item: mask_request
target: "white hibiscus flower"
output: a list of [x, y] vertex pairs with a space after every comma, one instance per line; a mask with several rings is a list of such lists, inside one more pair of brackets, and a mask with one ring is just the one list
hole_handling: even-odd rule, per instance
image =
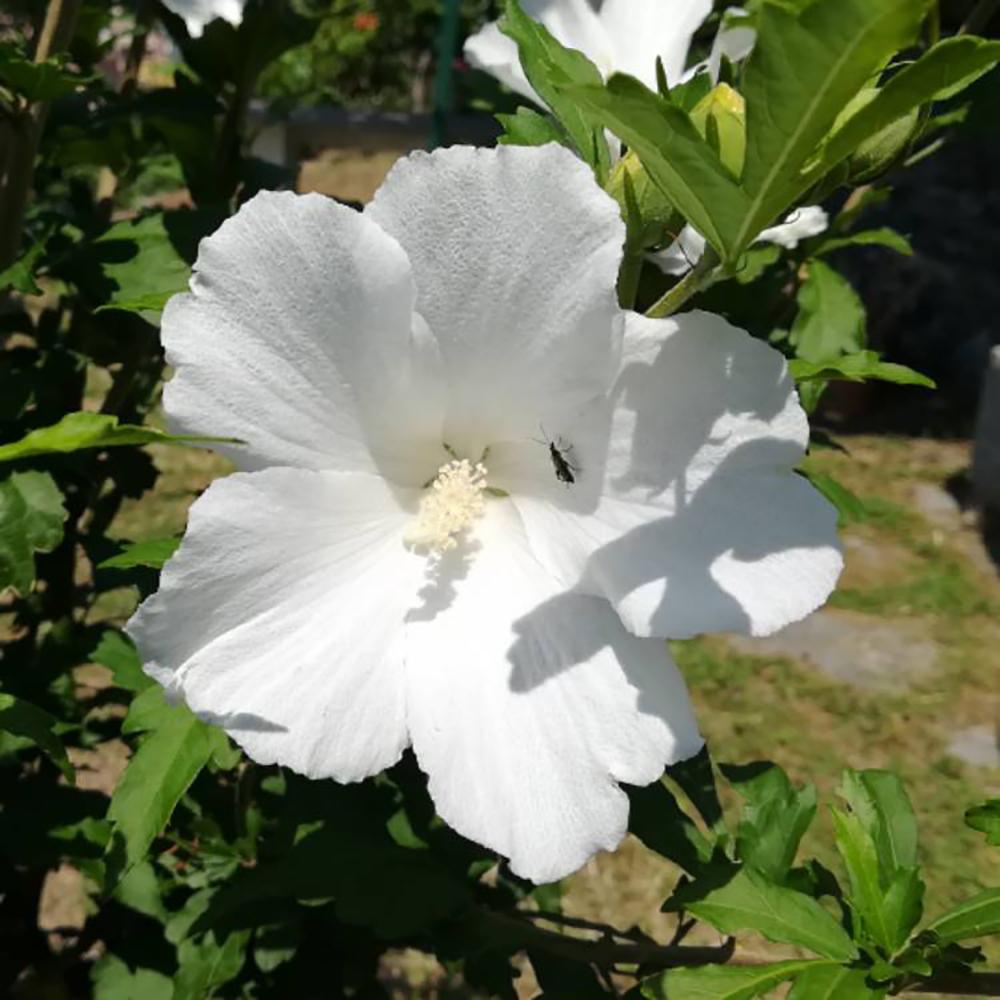
[[[668, 83], [673, 85], [684, 79], [692, 38], [712, 10], [712, 0], [593, 0], [522, 0], [524, 13], [543, 24], [560, 44], [583, 52], [607, 79], [614, 72], [628, 73], [656, 90], [656, 59], [661, 58]], [[497, 77], [504, 85], [543, 105], [522, 70], [515, 42], [501, 32], [496, 22], [491, 22], [466, 41], [463, 53], [470, 64]], [[722, 29], [716, 39], [707, 66], [716, 76], [723, 54], [735, 60], [745, 57], [754, 45], [755, 33], [738, 22], [741, 11], [735, 9], [726, 13], [733, 26]]]
[[164, 6], [184, 19], [189, 34], [193, 37], [200, 37], [206, 25], [214, 19], [220, 18], [234, 25], [240, 25], [246, 0], [164, 0]]
[[214, 483], [192, 507], [187, 535], [160, 584], [128, 625], [150, 674], [203, 717], [224, 727], [256, 761], [280, 763], [311, 777], [355, 781], [380, 772], [412, 745], [439, 813], [454, 829], [510, 858], [514, 871], [537, 882], [558, 879], [622, 840], [629, 804], [618, 783], [646, 784], [702, 746], [681, 677], [662, 639], [719, 629], [766, 634], [810, 612], [828, 596], [840, 569], [833, 511], [793, 469], [803, 454], [808, 427], [780, 354], [715, 317], [696, 313], [661, 321], [619, 311], [614, 290], [625, 234], [615, 205], [572, 154], [555, 147], [450, 148], [399, 162], [363, 215], [318, 195], [260, 194], [201, 245], [190, 293], [172, 299], [161, 330], [175, 376], [166, 386], [165, 407], [175, 429], [236, 436], [249, 443], [228, 452], [244, 470]]
[[[771, 243], [787, 249], [795, 249], [803, 240], [825, 232], [829, 224], [829, 214], [819, 205], [807, 205], [794, 210], [783, 222], [762, 231], [755, 241]], [[687, 224], [671, 246], [647, 255], [664, 273], [678, 276], [687, 273], [702, 256], [707, 244], [706, 239], [693, 227]]]

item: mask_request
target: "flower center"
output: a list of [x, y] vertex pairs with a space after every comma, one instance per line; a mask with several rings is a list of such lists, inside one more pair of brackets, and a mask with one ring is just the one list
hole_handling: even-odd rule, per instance
[[409, 546], [443, 553], [455, 548], [458, 543], [457, 536], [467, 529], [485, 511], [484, 492], [487, 488], [487, 468], [481, 462], [474, 465], [466, 459], [455, 459], [441, 466], [421, 502], [417, 517], [405, 534], [404, 539]]

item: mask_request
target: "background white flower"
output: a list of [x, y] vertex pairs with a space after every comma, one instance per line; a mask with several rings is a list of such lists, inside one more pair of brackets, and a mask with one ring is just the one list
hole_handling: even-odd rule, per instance
[[[659, 322], [619, 311], [614, 292], [625, 232], [615, 205], [571, 153], [554, 145], [540, 148], [452, 149], [412, 156], [396, 166], [364, 215], [317, 195], [259, 194], [201, 245], [191, 292], [168, 303], [162, 334], [175, 373], [164, 402], [175, 429], [233, 435], [250, 443], [228, 451], [245, 471], [214, 483], [193, 507], [184, 543], [129, 626], [150, 673], [204, 717], [223, 726], [257, 761], [281, 763], [312, 777], [356, 781], [391, 765], [412, 744], [439, 813], [457, 831], [509, 857], [515, 872], [540, 882], [565, 876], [598, 850], [615, 848], [626, 830], [628, 803], [618, 783], [646, 784], [701, 745], [682, 680], [661, 638], [722, 628], [764, 634], [808, 613], [828, 596], [840, 569], [833, 510], [793, 469], [803, 454], [809, 429], [781, 355], [716, 317], [697, 313]], [[557, 478], [551, 446], [575, 466], [572, 484]]]
[[[589, 0], [523, 0], [522, 6], [526, 14], [543, 24], [561, 44], [583, 52], [597, 67], [605, 78], [616, 72], [628, 73], [656, 90], [656, 59], [661, 57], [668, 82], [673, 86], [684, 78], [692, 37], [712, 10], [712, 0], [600, 0], [593, 6]], [[464, 54], [470, 64], [495, 76], [510, 88], [543, 105], [521, 68], [516, 44], [501, 32], [496, 22], [491, 22], [465, 42]], [[751, 50], [755, 34], [740, 25], [718, 33], [708, 65], [716, 74], [723, 54], [733, 59], [742, 58]]]
[[220, 18], [234, 25], [238, 25], [241, 21], [246, 0], [164, 0], [164, 5], [184, 19], [189, 34], [193, 37], [199, 37], [203, 32], [206, 25], [215, 18]]
[[[789, 249], [795, 249], [803, 240], [825, 232], [829, 224], [829, 214], [819, 205], [808, 205], [795, 209], [783, 222], [762, 231], [754, 242], [767, 242]], [[649, 258], [665, 273], [673, 275], [684, 275], [700, 259], [708, 242], [694, 227], [687, 225], [671, 245], [662, 250], [649, 254]]]

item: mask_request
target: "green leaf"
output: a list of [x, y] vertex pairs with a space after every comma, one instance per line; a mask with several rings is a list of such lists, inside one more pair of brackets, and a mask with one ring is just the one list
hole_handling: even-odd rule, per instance
[[893, 772], [871, 769], [862, 771], [847, 771], [844, 776], [842, 794], [876, 844], [883, 884], [887, 884], [899, 870], [912, 868], [918, 864], [917, 847], [918, 837], [916, 819], [911, 802], [901, 781]]
[[91, 654], [91, 660], [110, 669], [117, 687], [137, 693], [145, 690], [156, 683], [143, 672], [140, 657], [131, 640], [124, 633], [110, 628], [102, 636], [97, 646]]
[[[887, 782], [881, 800], [876, 806], [873, 799], [865, 799], [860, 776], [848, 774], [845, 784], [847, 797], [854, 810], [849, 813], [832, 809], [837, 847], [847, 868], [851, 889], [848, 899], [857, 921], [855, 935], [867, 937], [891, 954], [903, 946], [922, 913], [923, 886], [915, 861], [915, 829], [911, 832], [912, 812], [907, 799], [897, 800], [897, 791], [887, 792]], [[893, 799], [899, 802], [900, 816], [886, 816], [881, 813], [882, 808], [893, 808]]]
[[667, 776], [680, 787], [705, 821], [717, 833], [726, 833], [721, 803], [719, 799], [712, 760], [707, 747], [703, 747], [698, 754], [669, 766], [666, 770]]
[[172, 1000], [173, 992], [173, 982], [170, 977], [153, 969], [143, 968], [130, 969], [122, 959], [112, 954], [107, 954], [95, 963], [91, 971], [91, 982], [93, 986], [93, 1000]]
[[[243, 869], [212, 898], [207, 910], [192, 923], [192, 933], [216, 925], [256, 904], [268, 904], [265, 913], [275, 900], [292, 899], [307, 902], [334, 899], [338, 918], [347, 923], [372, 928], [380, 937], [395, 938], [414, 934], [436, 922], [461, 912], [470, 899], [464, 882], [455, 876], [428, 850], [402, 848], [389, 839], [383, 824], [379, 830], [364, 826], [358, 811], [321, 823], [299, 836], [285, 853], [252, 869]], [[333, 791], [346, 802], [372, 793], [370, 788], [350, 788]]]
[[823, 961], [807, 960], [792, 960], [764, 965], [738, 966], [708, 965], [700, 967], [671, 970], [642, 981], [641, 993], [648, 1000], [752, 1000], [788, 980], [806, 971], [840, 967]]
[[982, 805], [970, 808], [965, 814], [965, 822], [971, 828], [985, 834], [987, 839], [987, 844], [991, 846], [1000, 846], [1000, 799], [991, 799]]
[[56, 733], [59, 723], [57, 719], [42, 709], [9, 693], [0, 691], [0, 730], [28, 739], [42, 750], [60, 770], [69, 783], [75, 783], [75, 771], [67, 756], [65, 748]]
[[161, 311], [171, 296], [188, 290], [191, 268], [179, 245], [188, 242], [188, 234], [184, 232], [182, 241], [170, 228], [180, 223], [173, 216], [158, 212], [133, 220], [124, 220], [113, 225], [88, 247], [88, 252], [99, 262], [104, 284], [110, 283], [110, 290], [96, 310], [115, 309], [141, 313]]
[[517, 44], [522, 68], [533, 88], [561, 123], [583, 159], [593, 167], [602, 184], [610, 164], [610, 152], [602, 130], [595, 127], [563, 90], [566, 85], [601, 85], [602, 79], [599, 70], [582, 52], [562, 46], [543, 25], [526, 15], [517, 0], [507, 0], [504, 17], [499, 22], [500, 30]]
[[37, 62], [25, 57], [13, 43], [0, 41], [0, 83], [17, 93], [28, 103], [51, 101], [70, 93], [89, 79], [64, 68], [62, 57]]
[[845, 236], [825, 239], [813, 252], [815, 257], [824, 255], [845, 247], [858, 246], [882, 246], [909, 257], [913, 254], [912, 246], [907, 238], [893, 229], [886, 227], [861, 231]]
[[45, 240], [39, 240], [20, 257], [4, 270], [0, 272], [0, 291], [10, 288], [23, 295], [41, 295], [42, 289], [37, 285], [34, 275], [34, 271], [39, 259], [43, 256], [45, 249]]
[[113, 825], [110, 849], [116, 871], [126, 872], [144, 858], [153, 839], [162, 832], [178, 801], [216, 750], [229, 744], [223, 732], [202, 722], [185, 706], [171, 706], [166, 703], [162, 689], [156, 686], [145, 691], [134, 700], [122, 728], [123, 732], [150, 731], [133, 755], [114, 792], [107, 814]]
[[809, 469], [799, 469], [800, 473], [806, 476], [812, 484], [837, 510], [841, 527], [847, 524], [867, 520], [868, 513], [863, 501], [832, 476]]
[[751, 201], [734, 238], [737, 251], [746, 248], [761, 231], [780, 217], [819, 176], [802, 171], [844, 108], [886, 62], [915, 38], [928, 6], [926, 0], [816, 0], [797, 14], [774, 4], [765, 4], [759, 12], [757, 41], [744, 71], [743, 90], [747, 105], [747, 152], [742, 184]]
[[746, 801], [737, 830], [737, 846], [740, 859], [775, 883], [782, 883], [793, 863], [802, 837], [815, 817], [817, 805], [815, 786], [808, 785], [800, 791], [795, 789], [782, 769], [772, 764], [737, 767], [724, 765], [722, 769], [727, 779]]
[[521, 105], [514, 114], [497, 114], [496, 117], [504, 128], [504, 134], [497, 140], [501, 144], [527, 146], [540, 146], [551, 142], [564, 143], [566, 138], [555, 119]]
[[99, 563], [97, 568], [108, 569], [129, 569], [137, 567], [145, 567], [160, 570], [176, 551], [181, 542], [180, 538], [171, 537], [147, 540], [126, 545], [120, 553]]
[[629, 819], [629, 830], [649, 849], [672, 861], [690, 874], [697, 874], [711, 860], [712, 846], [690, 818], [680, 808], [675, 798], [661, 781], [647, 786], [628, 789], [630, 802]]
[[864, 141], [925, 104], [950, 99], [1000, 62], [1000, 41], [992, 41], [968, 35], [947, 38], [933, 46], [918, 59], [894, 74], [875, 96], [844, 122], [823, 145], [820, 155], [822, 166], [828, 169], [850, 154]]
[[53, 479], [46, 473], [30, 471], [13, 474], [0, 481], [0, 593], [10, 586], [23, 596], [29, 594], [35, 578], [34, 553], [52, 551], [62, 540], [64, 523], [67, 517], [62, 496]]
[[866, 315], [862, 302], [848, 281], [827, 265], [819, 261], [812, 261], [809, 266], [809, 276], [800, 289], [797, 298], [799, 311], [790, 334], [790, 341], [795, 348], [798, 358], [811, 362], [820, 362], [838, 358], [842, 355], [859, 352], [864, 344]]
[[928, 929], [935, 932], [941, 941], [947, 943], [1000, 933], [1000, 888], [992, 888], [984, 891], [960, 904], [933, 922]]
[[859, 351], [854, 353], [816, 362], [800, 358], [789, 361], [789, 370], [796, 382], [843, 380], [848, 381], [862, 381], [873, 379], [899, 384], [936, 388], [936, 384], [929, 378], [903, 365], [881, 361], [876, 351]]
[[200, 1000], [213, 994], [215, 988], [237, 977], [244, 964], [251, 930], [230, 931], [220, 943], [215, 932], [210, 931], [197, 940], [188, 938], [182, 941], [178, 948], [179, 969], [175, 978], [172, 1000]]
[[17, 441], [0, 446], [0, 462], [23, 459], [45, 454], [71, 452], [83, 449], [152, 444], [181, 445], [197, 443], [239, 443], [232, 439], [169, 434], [151, 427], [123, 424], [119, 424], [117, 416], [81, 411], [67, 414], [56, 424], [34, 430]]
[[681, 908], [707, 922], [723, 933], [751, 930], [759, 932], [771, 941], [796, 945], [838, 962], [847, 962], [857, 957], [857, 950], [842, 926], [812, 897], [772, 883], [764, 876], [750, 868], [742, 868], [730, 881], [718, 888], [706, 889], [696, 881], [675, 892], [668, 903], [671, 909]]
[[116, 900], [136, 911], [163, 923], [167, 921], [169, 913], [164, 904], [155, 869], [151, 862], [145, 861], [134, 866], [117, 884], [113, 894]]
[[854, 969], [841, 966], [817, 966], [796, 977], [794, 985], [786, 1000], [879, 1000], [887, 994], [885, 989], [871, 989], [866, 982], [866, 973], [864, 969]]
[[594, 119], [614, 132], [638, 155], [650, 177], [664, 195], [712, 245], [725, 263], [733, 263], [739, 255], [737, 232], [750, 209], [749, 199], [683, 110], [649, 90], [632, 77], [616, 73], [605, 87], [574, 87], [568, 92]]

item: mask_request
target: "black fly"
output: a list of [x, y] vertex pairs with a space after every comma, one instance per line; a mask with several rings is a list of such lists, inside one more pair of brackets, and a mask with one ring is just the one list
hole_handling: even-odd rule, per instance
[[[543, 443], [549, 448], [549, 454], [557, 480], [567, 485], [573, 485], [576, 481], [576, 474], [580, 473], [580, 468], [574, 464], [569, 457], [572, 451], [572, 446], [565, 444], [561, 438], [557, 438], [555, 442], [551, 441], [546, 435]], [[545, 434], [544, 427], [541, 433]]]

